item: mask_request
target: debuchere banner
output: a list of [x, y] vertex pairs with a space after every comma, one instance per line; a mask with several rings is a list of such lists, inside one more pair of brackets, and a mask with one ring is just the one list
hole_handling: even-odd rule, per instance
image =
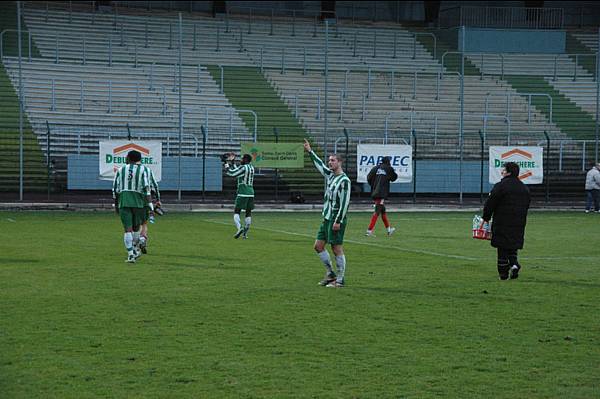
[[300, 169], [304, 167], [304, 150], [302, 144], [292, 143], [271, 143], [249, 142], [241, 142], [241, 154], [250, 154], [253, 158], [252, 163], [254, 167], [275, 168], [291, 168]]
[[394, 183], [408, 183], [412, 181], [413, 170], [412, 165], [412, 146], [408, 145], [387, 145], [365, 144], [359, 144], [357, 147], [357, 182], [366, 184], [369, 171], [375, 166], [381, 163], [383, 157], [387, 156], [391, 159], [390, 163], [399, 177]]
[[134, 150], [139, 151], [142, 156], [141, 163], [151, 169], [157, 182], [161, 181], [162, 149], [162, 141], [145, 141], [109, 140], [99, 142], [99, 171], [100, 179], [105, 180], [113, 180], [117, 169], [126, 164], [126, 157], [128, 152]]
[[520, 172], [519, 179], [525, 184], [541, 184], [543, 181], [543, 147], [523, 146], [517, 146], [513, 147], [507, 146], [489, 146], [489, 183], [494, 184], [500, 181], [502, 177], [500, 173], [505, 162], [514, 162], [518, 164], [520, 168]]

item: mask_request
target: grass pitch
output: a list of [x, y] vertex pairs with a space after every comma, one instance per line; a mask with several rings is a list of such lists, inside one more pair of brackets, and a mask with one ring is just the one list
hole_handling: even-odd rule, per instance
[[363, 236], [370, 215], [352, 212], [346, 236], [347, 286], [341, 290], [316, 286], [325, 271], [311, 248], [320, 221], [317, 213], [255, 213], [249, 240], [235, 240], [231, 213], [169, 214], [150, 227], [149, 252], [134, 265], [126, 264], [119, 218], [111, 213], [0, 212], [0, 398], [76, 398], [93, 397], [130, 398], [430, 398], [600, 398], [600, 261], [598, 238], [600, 216], [577, 213], [530, 213], [524, 250], [519, 253], [523, 268], [519, 281], [497, 281], [494, 249], [485, 242], [470, 239], [471, 213], [401, 213], [389, 215], [399, 231], [387, 238], [379, 221], [375, 238]]

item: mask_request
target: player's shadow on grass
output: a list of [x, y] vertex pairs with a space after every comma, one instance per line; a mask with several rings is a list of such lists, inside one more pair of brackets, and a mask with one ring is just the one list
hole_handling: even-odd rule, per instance
[[[412, 296], [417, 297], [431, 297], [437, 300], [440, 300], [439, 287], [432, 287], [428, 290], [419, 290], [391, 287], [366, 287], [352, 287], [353, 290], [361, 290], [369, 292], [375, 292], [385, 294], [404, 295], [408, 297]], [[498, 298], [507, 303], [513, 303], [517, 304], [521, 299], [503, 296], [500, 292], [492, 295], [482, 293], [482, 291], [472, 290], [464, 294], [451, 294], [445, 293], [442, 301], [445, 302], [447, 298], [452, 298], [455, 300], [464, 300], [471, 301], [480, 297], [491, 298]]]

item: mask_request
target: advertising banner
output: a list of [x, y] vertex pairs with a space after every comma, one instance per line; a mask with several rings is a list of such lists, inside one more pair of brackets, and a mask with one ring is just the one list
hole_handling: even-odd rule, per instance
[[366, 183], [368, 174], [371, 169], [381, 163], [382, 158], [388, 155], [391, 159], [391, 165], [398, 175], [398, 179], [394, 183], [407, 183], [412, 181], [413, 170], [412, 167], [412, 146], [406, 145], [387, 145], [365, 144], [359, 144], [357, 147], [357, 182], [362, 183]]
[[492, 185], [498, 182], [502, 179], [501, 173], [504, 163], [509, 162], [514, 162], [518, 164], [520, 168], [520, 172], [519, 179], [526, 184], [541, 184], [543, 181], [543, 147], [523, 146], [509, 147], [511, 146], [489, 146], [489, 181]]
[[241, 154], [251, 154], [253, 159], [252, 163], [254, 167], [275, 168], [291, 168], [300, 169], [304, 167], [304, 151], [302, 143], [275, 143], [243, 142], [241, 145]]
[[126, 164], [126, 156], [129, 151], [136, 150], [140, 152], [142, 156], [141, 163], [151, 169], [157, 182], [161, 182], [162, 151], [162, 141], [144, 141], [110, 140], [99, 142], [99, 171], [100, 179], [105, 180], [113, 180], [117, 169]]

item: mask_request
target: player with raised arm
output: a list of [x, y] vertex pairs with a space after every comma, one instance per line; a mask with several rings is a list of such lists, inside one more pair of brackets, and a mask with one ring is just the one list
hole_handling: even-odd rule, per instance
[[[344, 234], [347, 224], [347, 214], [350, 200], [351, 188], [351, 181], [342, 169], [343, 159], [339, 154], [333, 154], [329, 156], [327, 165], [320, 159], [312, 149], [309, 143], [305, 138], [304, 146], [317, 170], [326, 178], [327, 184], [324, 196], [324, 203], [322, 213], [322, 221], [315, 241], [314, 248], [326, 269], [325, 278], [318, 283], [322, 286], [341, 288], [345, 286], [346, 259], [343, 249], [343, 242]], [[329, 243], [336, 258], [337, 274], [333, 271], [330, 255], [325, 247]]]
[[128, 255], [126, 262], [134, 264], [140, 253], [134, 249], [134, 232], [138, 232], [141, 225], [145, 219], [145, 208], [148, 207], [153, 210], [150, 193], [150, 186], [147, 173], [144, 166], [137, 164], [141, 159], [141, 153], [134, 150], [128, 153], [127, 157], [128, 163], [117, 171], [114, 178], [112, 192], [116, 210], [119, 214], [125, 231], [124, 236], [124, 242]]
[[[238, 239], [241, 235], [246, 240], [251, 223], [251, 213], [254, 208], [254, 190], [253, 186], [254, 174], [254, 168], [251, 164], [253, 157], [249, 154], [244, 154], [239, 165], [234, 165], [235, 153], [224, 154], [225, 167], [227, 175], [237, 179], [237, 189], [234, 213], [234, 222], [237, 229], [234, 238]], [[244, 228], [241, 224], [240, 213], [243, 208], [245, 212]]]

